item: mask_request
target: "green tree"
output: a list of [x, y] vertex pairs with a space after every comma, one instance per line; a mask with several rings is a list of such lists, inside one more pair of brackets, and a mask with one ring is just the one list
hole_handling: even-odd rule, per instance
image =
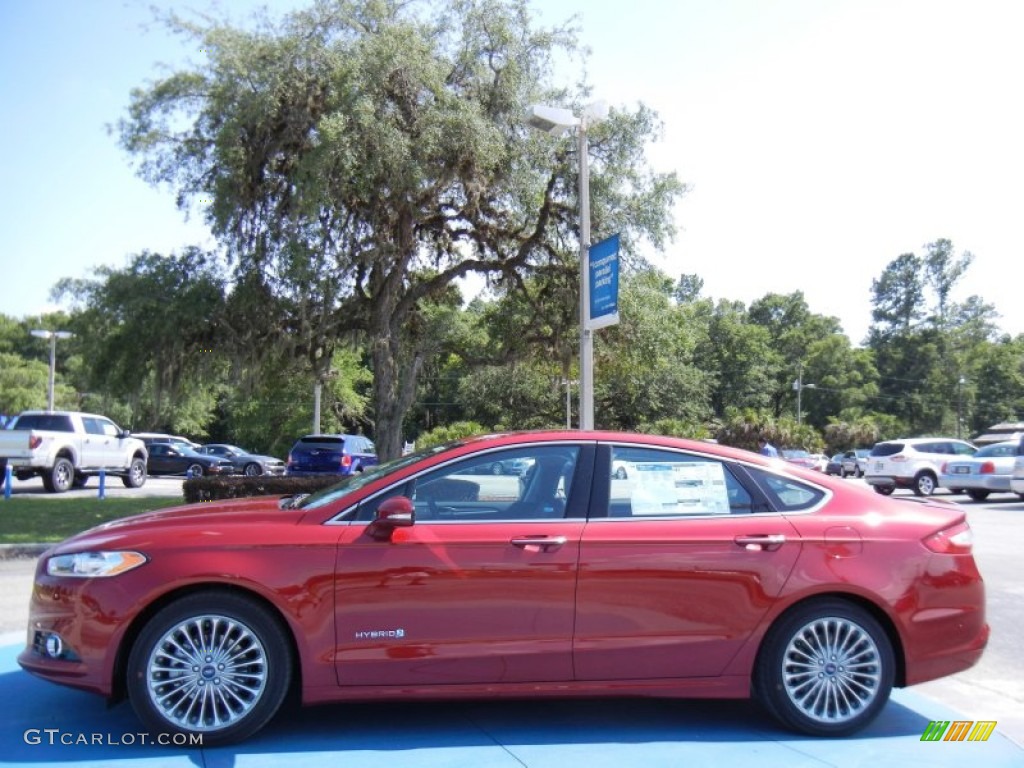
[[96, 271], [100, 278], [88, 280], [63, 279], [54, 287], [54, 298], [70, 298], [78, 308], [70, 322], [83, 356], [89, 392], [102, 391], [129, 404], [129, 422], [137, 429], [165, 429], [196, 436], [203, 434], [217, 402], [215, 384], [222, 379], [225, 366], [224, 340], [220, 323], [224, 307], [225, 281], [216, 257], [193, 247], [180, 253], [166, 256], [147, 251], [134, 256], [123, 270], [100, 266]]
[[[576, 251], [575, 167], [571, 146], [531, 132], [522, 121], [527, 104], [546, 101], [580, 109], [588, 90], [553, 87], [550, 76], [556, 56], [580, 54], [571, 28], [536, 29], [523, 0], [453, 0], [435, 5], [395, 0], [336, 0], [290, 14], [280, 22], [249, 31], [216, 21], [189, 22], [171, 14], [166, 23], [195, 41], [207, 54], [203, 63], [133, 92], [128, 117], [119, 124], [122, 146], [141, 160], [140, 173], [150, 181], [175, 186], [182, 206], [204, 199], [206, 219], [234, 262], [237, 282], [254, 279], [275, 297], [283, 318], [263, 331], [305, 339], [304, 354], [321, 377], [347, 333], [365, 339], [373, 375], [373, 413], [376, 443], [384, 459], [399, 454], [404, 418], [412, 406], [425, 354], [414, 345], [424, 337], [405, 332], [418, 306], [470, 272], [509, 276]], [[593, 129], [592, 191], [595, 232], [622, 232], [627, 252], [643, 236], [658, 245], [673, 232], [669, 209], [682, 188], [673, 176], [647, 171], [642, 150], [660, 130], [653, 112], [642, 106], [634, 111], [613, 110], [609, 120]]]

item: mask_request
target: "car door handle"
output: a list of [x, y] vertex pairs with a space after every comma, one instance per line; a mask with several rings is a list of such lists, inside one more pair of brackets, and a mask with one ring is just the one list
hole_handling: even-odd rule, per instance
[[757, 535], [739, 536], [734, 539], [735, 543], [749, 551], [773, 551], [779, 549], [786, 541], [786, 536], [782, 534], [773, 534], [771, 535]]
[[568, 539], [564, 536], [556, 536], [552, 537], [528, 537], [512, 539], [510, 543], [514, 546], [521, 548], [538, 547], [545, 551], [562, 547], [567, 543]]

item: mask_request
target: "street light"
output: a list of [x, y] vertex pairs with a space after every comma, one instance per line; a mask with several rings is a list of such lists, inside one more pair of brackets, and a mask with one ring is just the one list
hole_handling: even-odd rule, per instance
[[577, 128], [579, 165], [580, 279], [580, 430], [592, 430], [594, 425], [593, 380], [593, 343], [592, 330], [588, 328], [589, 312], [589, 263], [588, 254], [590, 243], [589, 165], [587, 131], [590, 126], [606, 118], [609, 112], [606, 102], [595, 102], [584, 109], [583, 116], [577, 117], [571, 110], [541, 105], [532, 105], [526, 123], [535, 129], [554, 136], [562, 136], [573, 128]]
[[793, 382], [793, 389], [797, 394], [797, 408], [798, 426], [802, 424], [802, 391], [805, 389], [816, 389], [816, 385], [812, 383], [804, 383], [802, 379], [802, 365], [798, 370], [798, 379]]
[[31, 335], [35, 337], [49, 339], [50, 343], [49, 375], [48, 392], [48, 410], [52, 412], [54, 408], [55, 366], [55, 359], [56, 343], [57, 339], [67, 339], [73, 337], [73, 333], [65, 331], [54, 331], [37, 329], [31, 331]]
[[965, 378], [961, 375], [958, 380], [958, 390], [957, 413], [957, 438], [961, 439], [962, 421], [962, 390], [965, 383]]

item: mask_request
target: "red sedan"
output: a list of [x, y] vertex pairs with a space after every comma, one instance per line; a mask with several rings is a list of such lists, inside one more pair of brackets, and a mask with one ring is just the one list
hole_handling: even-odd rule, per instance
[[[417, 697], [624, 695], [759, 699], [786, 727], [817, 735], [846, 735], [868, 724], [884, 706], [892, 689], [963, 671], [978, 660], [988, 639], [983, 583], [972, 554], [972, 535], [963, 510], [954, 504], [891, 499], [834, 478], [724, 446], [633, 434], [570, 431], [475, 437], [367, 469], [314, 496], [233, 500], [161, 511], [103, 525], [67, 540], [40, 557], [31, 605], [29, 643], [18, 659], [23, 668], [44, 678], [114, 698], [127, 695], [139, 716], [153, 732], [199, 734], [207, 745], [247, 737], [269, 722], [293, 686], [305, 702]], [[521, 476], [483, 474], [480, 466], [515, 461], [527, 468]], [[629, 466], [626, 478], [615, 477], [612, 466]]]

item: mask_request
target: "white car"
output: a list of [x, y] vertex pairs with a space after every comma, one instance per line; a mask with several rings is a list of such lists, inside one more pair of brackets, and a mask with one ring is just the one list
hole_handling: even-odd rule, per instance
[[1010, 490], [1024, 499], [1024, 437], [1022, 437], [1018, 444], [1016, 457], [1010, 481]]
[[973, 456], [977, 450], [970, 442], [949, 438], [911, 438], [879, 442], [872, 449], [866, 468], [865, 481], [881, 494], [890, 495], [897, 487], [911, 488], [917, 496], [930, 496], [938, 486], [942, 465], [953, 459]]
[[981, 447], [972, 457], [957, 458], [946, 462], [942, 467], [939, 483], [943, 487], [964, 492], [974, 501], [983, 501], [991, 492], [1009, 492], [1012, 474], [1018, 449], [1018, 441], [1005, 441]]

